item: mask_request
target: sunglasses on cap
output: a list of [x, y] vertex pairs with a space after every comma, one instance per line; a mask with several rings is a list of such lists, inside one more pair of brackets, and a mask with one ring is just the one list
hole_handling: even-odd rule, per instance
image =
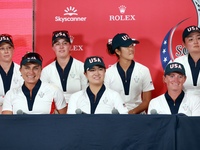
[[55, 34], [59, 34], [57, 35], [59, 36], [63, 35], [61, 34], [64, 33], [69, 36], [69, 32], [66, 30], [57, 30], [59, 31], [54, 31], [52, 34], [52, 36], [55, 36]]
[[12, 38], [13, 37], [9, 34], [0, 34], [0, 37], [5, 37], [5, 36], [10, 38], [11, 40]]
[[43, 61], [43, 60], [42, 56], [37, 53], [28, 53], [24, 55], [22, 59], [30, 59], [34, 57], [35, 58], [41, 61]]

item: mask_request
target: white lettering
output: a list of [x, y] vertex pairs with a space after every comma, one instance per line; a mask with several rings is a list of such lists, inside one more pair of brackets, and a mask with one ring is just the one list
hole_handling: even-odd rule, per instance
[[110, 21], [115, 21], [114, 18], [114, 16], [112, 15], [110, 15]]
[[193, 30], [194, 31], [199, 30], [198, 27], [191, 27], [187, 28], [188, 32], [191, 32]]
[[122, 36], [122, 38], [125, 42], [128, 38], [129, 39], [131, 38], [127, 35], [123, 35], [125, 36]]
[[55, 19], [55, 21], [59, 21], [63, 23], [63, 22], [72, 21], [86, 21], [87, 17], [64, 17], [56, 16]]
[[83, 45], [73, 45], [70, 51], [83, 51]]
[[26, 58], [29, 59], [35, 59], [36, 61], [36, 57], [34, 56]]
[[7, 37], [4, 36], [0, 37], [0, 41], [6, 40], [9, 41], [11, 40]]
[[170, 67], [170, 69], [177, 68], [181, 69], [182, 71], [182, 69], [181, 65], [177, 64], [171, 64]]
[[97, 58], [96, 57], [89, 59], [90, 64], [91, 63], [96, 62], [101, 62], [100, 58]]
[[100, 58], [98, 58], [98, 62], [101, 62]]
[[108, 16], [110, 17], [110, 21], [132, 21], [136, 20], [135, 17], [135, 15], [114, 15], [116, 16], [113, 15]]

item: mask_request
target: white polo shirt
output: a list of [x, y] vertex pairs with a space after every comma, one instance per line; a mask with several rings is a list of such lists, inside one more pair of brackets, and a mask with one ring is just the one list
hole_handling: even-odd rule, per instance
[[[22, 79], [21, 74], [19, 70], [20, 66], [18, 64], [14, 63], [12, 64], [14, 64], [12, 77], [11, 82], [10, 89], [13, 88], [15, 88], [21, 86], [23, 83], [23, 77]], [[0, 73], [0, 103], [3, 103], [3, 98], [5, 95], [4, 85], [3, 82], [2, 76]]]
[[[86, 88], [87, 86], [87, 79], [84, 74], [84, 67], [82, 62], [75, 59], [71, 57], [70, 59], [71, 63], [71, 66], [69, 62], [67, 66], [66, 65], [65, 76], [68, 72], [68, 76], [66, 78], [66, 76], [64, 77], [66, 81], [65, 82], [62, 86], [61, 77], [59, 77], [63, 75], [63, 70], [58, 71], [56, 61], [53, 62], [47, 66], [42, 70], [41, 78], [40, 78], [42, 81], [50, 83], [55, 85], [61, 89], [63, 91], [66, 102], [67, 104], [71, 95], [72, 94], [76, 92]], [[66, 88], [67, 89], [63, 89], [63, 86], [65, 86]]]
[[75, 93], [71, 95], [68, 106], [67, 114], [75, 114], [76, 110], [79, 109], [84, 112], [88, 114], [91, 114], [92, 110], [95, 114], [111, 114], [113, 109], [117, 109], [118, 110], [120, 114], [127, 114], [128, 112], [128, 111], [121, 98], [119, 94], [116, 92], [112, 90], [105, 87], [105, 90], [102, 90], [102, 87], [99, 93], [97, 95], [97, 100], [99, 97], [99, 99], [96, 105], [96, 108], [93, 110], [92, 109], [91, 103], [93, 103], [90, 99], [92, 96], [90, 89], [88, 89], [89, 87], [85, 90], [83, 90]]
[[[36, 92], [35, 99], [28, 99], [31, 97], [27, 96], [31, 93], [26, 88], [24, 85], [23, 86], [19, 88], [15, 88], [10, 90], [6, 93], [5, 99], [3, 105], [3, 110], [12, 111], [14, 115], [15, 114], [16, 114], [18, 110], [22, 110], [24, 112], [28, 114], [48, 114], [53, 113], [55, 108], [58, 110], [62, 109], [67, 106], [66, 105], [62, 91], [57, 87], [47, 83], [41, 82], [40, 86], [37, 87], [40, 89], [36, 89]], [[31, 107], [32, 110], [30, 110], [29, 106], [28, 101], [33, 101], [33, 103]], [[25, 94], [26, 92], [26, 96]]]
[[[9, 74], [5, 76], [7, 77], [5, 78], [11, 78], [11, 82], [9, 84], [11, 85], [8, 85], [8, 83], [6, 83], [7, 85], [6, 86], [10, 86], [10, 88], [8, 89], [19, 87], [23, 84], [23, 77], [22, 79], [21, 74], [19, 70], [20, 66], [18, 64], [14, 63], [12, 63], [12, 64], [8, 73]], [[1, 115], [3, 102], [4, 100], [5, 92], [3, 78], [3, 74], [5, 73], [2, 69], [2, 73], [0, 73], [0, 113]], [[13, 69], [13, 73], [11, 73], [13, 74], [9, 73], [11, 70], [12, 69]], [[8, 82], [8, 79], [5, 80], [7, 80], [6, 82]]]
[[200, 76], [198, 76], [197, 81], [197, 86], [194, 86], [193, 84], [193, 80], [192, 73], [188, 60], [188, 53], [187, 55], [181, 56], [175, 59], [174, 62], [178, 62], [182, 64], [183, 64], [187, 78], [184, 84], [183, 83], [183, 88], [184, 92], [187, 92], [185, 93], [190, 92], [192, 94], [194, 94], [200, 96]]
[[[200, 101], [199, 97], [188, 93], [185, 93], [185, 94], [179, 107], [178, 112], [179, 113], [183, 113], [188, 116], [200, 116]], [[158, 114], [171, 114], [171, 111], [167, 101], [165, 97], [165, 94], [163, 94], [151, 100], [149, 104], [148, 110], [148, 114], [150, 114], [153, 109], [157, 111]]]
[[154, 88], [151, 77], [150, 72], [148, 68], [139, 63], [135, 62], [135, 64], [132, 72], [130, 76], [130, 80], [129, 91], [128, 95], [125, 95], [125, 92], [123, 84], [121, 77], [117, 68], [117, 63], [116, 63], [106, 70], [106, 73], [104, 82], [106, 86], [107, 87], [118, 92], [121, 96], [129, 111], [135, 108], [142, 103], [141, 93], [149, 91], [154, 90]]

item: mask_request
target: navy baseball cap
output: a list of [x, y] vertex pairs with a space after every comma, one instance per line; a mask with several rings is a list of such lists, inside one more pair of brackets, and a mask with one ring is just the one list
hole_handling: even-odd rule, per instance
[[86, 72], [88, 70], [92, 69], [92, 67], [98, 65], [99, 66], [103, 66], [101, 67], [106, 68], [104, 63], [101, 57], [93, 56], [91, 57], [89, 57], [85, 60], [84, 65], [84, 71]]
[[134, 43], [138, 44], [139, 42], [139, 41], [131, 39], [128, 34], [124, 33], [118, 33], [117, 36], [116, 34], [112, 40], [112, 50], [114, 50], [119, 47], [128, 47], [133, 43]]
[[180, 63], [176, 62], [171, 62], [173, 63], [169, 63], [166, 67], [165, 70], [165, 74], [163, 75], [168, 75], [173, 72], [178, 72], [184, 75], [185, 75], [185, 70], [184, 66]]
[[41, 55], [37, 54], [39, 53], [34, 53], [30, 52], [30, 53], [25, 54], [22, 58], [20, 65], [21, 66], [26, 64], [27, 63], [31, 62], [35, 62], [38, 63], [41, 67], [42, 65], [43, 57], [42, 59]]
[[14, 46], [12, 39], [12, 36], [8, 34], [1, 34], [0, 37], [0, 44], [4, 42], [6, 42], [10, 43], [10, 44], [13, 48]]
[[53, 45], [55, 41], [57, 38], [64, 38], [69, 42], [71, 43], [70, 40], [68, 31], [64, 30], [60, 30], [62, 31], [54, 31], [52, 37], [52, 41]]
[[195, 32], [200, 32], [200, 28], [196, 26], [190, 26], [186, 28], [185, 28], [182, 35], [183, 40], [184, 42], [184, 40], [190, 33]]

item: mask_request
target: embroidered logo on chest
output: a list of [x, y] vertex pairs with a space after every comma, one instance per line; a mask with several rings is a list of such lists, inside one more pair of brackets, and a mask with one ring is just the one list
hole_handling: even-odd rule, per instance
[[183, 110], [186, 111], [190, 108], [187, 107], [190, 107], [186, 104], [183, 105]]
[[13, 79], [13, 80], [16, 85], [18, 83], [18, 79], [16, 78]]
[[138, 83], [140, 79], [139, 77], [135, 76], [134, 79], [135, 82]]
[[109, 100], [105, 97], [103, 100], [103, 101], [105, 105], [108, 101]]
[[75, 76], [75, 74], [74, 73], [70, 73], [71, 78], [74, 78]]
[[41, 92], [38, 94], [40, 97], [41, 98], [43, 98], [44, 94], [45, 93]]

